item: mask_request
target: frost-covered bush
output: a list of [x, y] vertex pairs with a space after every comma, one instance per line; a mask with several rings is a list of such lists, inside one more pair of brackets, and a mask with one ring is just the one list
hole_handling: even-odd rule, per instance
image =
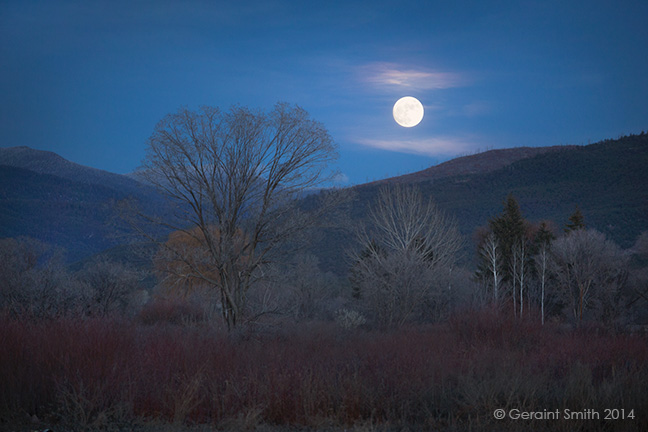
[[337, 311], [336, 316], [336, 321], [338, 325], [347, 330], [356, 328], [365, 324], [366, 320], [364, 316], [360, 313], [356, 311], [343, 308]]

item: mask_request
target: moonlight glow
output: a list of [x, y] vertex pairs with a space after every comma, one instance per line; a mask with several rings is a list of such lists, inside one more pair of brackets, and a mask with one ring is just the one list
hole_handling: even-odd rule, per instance
[[424, 116], [424, 110], [423, 106], [419, 100], [409, 95], [398, 100], [393, 107], [393, 117], [398, 124], [404, 127], [412, 127], [418, 125]]

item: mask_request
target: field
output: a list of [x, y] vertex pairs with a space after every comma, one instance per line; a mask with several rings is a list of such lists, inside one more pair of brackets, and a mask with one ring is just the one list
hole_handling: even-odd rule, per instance
[[[568, 329], [551, 326], [540, 327], [535, 319], [521, 322], [490, 310], [457, 313], [448, 323], [405, 327], [388, 332], [360, 329], [345, 331], [331, 323], [285, 324], [262, 330], [247, 329], [229, 333], [203, 324], [178, 324], [162, 320], [152, 323], [136, 319], [91, 318], [81, 319], [63, 318], [37, 321], [0, 317], [0, 426], [2, 430], [32, 430], [49, 427], [56, 431], [67, 430], [353, 430], [357, 431], [408, 430], [589, 430], [648, 430], [648, 342], [643, 335], [614, 334], [597, 328]], [[515, 420], [509, 417], [531, 412], [557, 412], [560, 418]], [[506, 419], [497, 421], [493, 414], [496, 409], [505, 409]], [[576, 418], [564, 419], [566, 411], [577, 412]]]

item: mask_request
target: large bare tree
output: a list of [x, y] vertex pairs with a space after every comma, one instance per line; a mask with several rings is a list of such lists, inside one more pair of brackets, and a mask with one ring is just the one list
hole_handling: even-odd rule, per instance
[[[217, 293], [223, 317], [229, 328], [235, 326], [242, 316], [246, 302], [246, 294], [263, 264], [269, 260], [272, 252], [289, 237], [309, 225], [309, 219], [296, 209], [295, 200], [307, 190], [318, 187], [332, 179], [335, 173], [328, 170], [328, 166], [337, 156], [336, 147], [324, 126], [311, 118], [304, 109], [280, 103], [267, 113], [236, 106], [225, 112], [216, 108], [204, 107], [197, 111], [182, 109], [159, 122], [149, 140], [147, 153], [139, 173], [145, 180], [154, 185], [179, 206], [176, 221], [162, 221], [172, 230], [181, 232], [193, 241], [181, 241], [181, 247], [174, 247], [172, 242], [159, 242], [175, 260], [185, 263], [183, 277], [201, 280]], [[186, 248], [187, 243], [200, 249], [198, 254], [194, 248]]]
[[461, 237], [454, 222], [435, 206], [431, 199], [425, 200], [419, 189], [412, 187], [395, 186], [381, 188], [377, 202], [370, 210], [369, 226], [361, 230], [359, 235], [360, 245], [359, 252], [353, 255], [355, 283], [360, 285], [361, 295], [369, 305], [375, 318], [382, 327], [398, 326], [413, 318], [420, 307], [425, 304], [439, 310], [439, 303], [443, 302], [444, 287], [441, 283], [450, 273], [461, 245]]

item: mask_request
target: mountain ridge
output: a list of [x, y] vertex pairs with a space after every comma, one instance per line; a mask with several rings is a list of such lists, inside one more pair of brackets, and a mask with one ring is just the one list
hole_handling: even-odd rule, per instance
[[[500, 149], [454, 159], [418, 172], [352, 187], [356, 197], [350, 207], [349, 220], [362, 221], [380, 186], [391, 183], [409, 183], [419, 185], [426, 196], [432, 197], [442, 209], [457, 219], [462, 233], [468, 240], [476, 228], [501, 212], [503, 201], [508, 193], [515, 194], [528, 220], [550, 219], [561, 225], [578, 204], [584, 214], [588, 225], [604, 232], [624, 247], [628, 246], [640, 231], [648, 228], [648, 135], [641, 134], [582, 146], [523, 147], [511, 149]], [[27, 235], [68, 248], [72, 257], [78, 259], [119, 244], [114, 238], [115, 204], [126, 197], [135, 197], [146, 209], [162, 209], [165, 201], [155, 189], [123, 175], [110, 173], [73, 163], [51, 152], [16, 147], [0, 151], [0, 237]], [[344, 264], [340, 262], [340, 253], [353, 243], [353, 234], [339, 230], [324, 230], [319, 234], [320, 240], [311, 242], [309, 247], [318, 252], [323, 268], [342, 272]], [[317, 203], [317, 193], [304, 198], [305, 202]], [[8, 166], [2, 162], [23, 166]]]
[[579, 147], [574, 145], [562, 145], [560, 146], [530, 147], [526, 146], [502, 149], [494, 149], [470, 155], [460, 156], [430, 167], [419, 171], [362, 184], [357, 186], [361, 187], [379, 184], [394, 183], [415, 183], [460, 175], [482, 174], [498, 170], [517, 161], [545, 153], [573, 149]]
[[156, 189], [126, 176], [74, 163], [53, 152], [23, 147], [0, 148], [0, 237], [27, 236], [66, 249], [68, 260], [75, 261], [100, 252], [124, 242], [123, 236], [129, 231], [128, 224], [120, 218], [119, 203], [128, 200], [155, 213], [167, 214], [168, 208], [166, 202]]
[[30, 170], [40, 174], [48, 174], [74, 181], [87, 184], [108, 185], [112, 187], [126, 190], [130, 193], [139, 194], [144, 184], [131, 176], [122, 175], [72, 162], [53, 152], [44, 150], [39, 150], [24, 146], [0, 148], [0, 165], [6, 165]]

